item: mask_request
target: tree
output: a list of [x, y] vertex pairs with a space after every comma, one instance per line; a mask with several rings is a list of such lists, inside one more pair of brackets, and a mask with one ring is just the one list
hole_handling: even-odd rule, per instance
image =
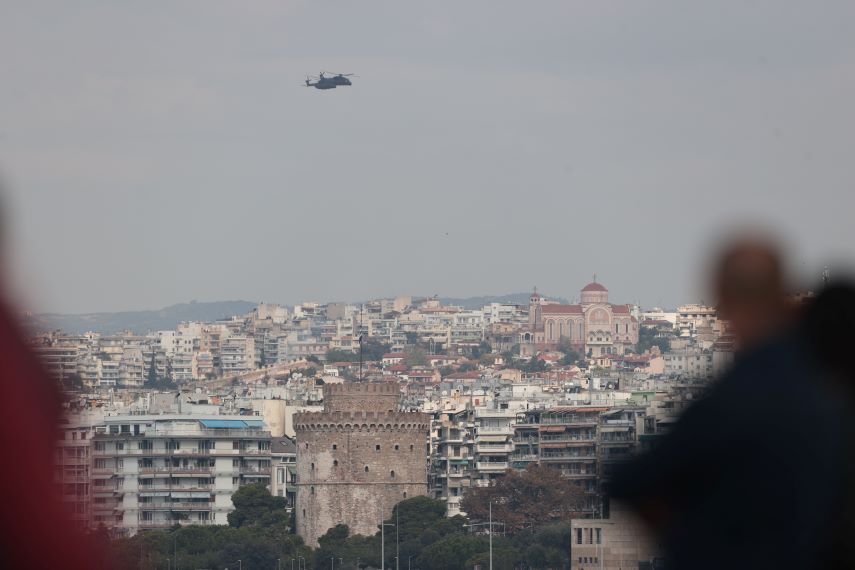
[[469, 515], [471, 521], [484, 522], [488, 519], [490, 502], [493, 502], [493, 520], [503, 521], [508, 532], [514, 533], [526, 528], [566, 520], [579, 513], [584, 505], [585, 497], [584, 491], [577, 485], [563, 477], [557, 469], [539, 465], [531, 465], [524, 471], [511, 471], [497, 480], [494, 486], [471, 488], [464, 497], [461, 506]]
[[642, 326], [639, 332], [639, 340], [637, 346], [638, 353], [644, 353], [654, 346], [659, 347], [660, 352], [663, 353], [667, 352], [670, 348], [670, 342], [668, 338], [661, 336], [657, 329], [653, 327]]
[[492, 351], [492, 347], [489, 343], [485, 341], [481, 341], [478, 346], [472, 349], [472, 357], [475, 359], [479, 359], [485, 355], [489, 355]]
[[286, 503], [286, 498], [272, 496], [264, 484], [251, 484], [240, 487], [232, 496], [232, 501], [236, 509], [227, 515], [229, 526], [236, 527], [255, 524], [263, 526], [270, 526], [276, 524], [288, 524], [288, 514], [285, 509]]
[[531, 373], [542, 372], [546, 370], [547, 368], [545, 361], [536, 357], [531, 358], [525, 363], [520, 367], [524, 372]]
[[560, 364], [566, 366], [576, 364], [581, 357], [581, 356], [571, 343], [568, 337], [562, 336], [559, 341], [556, 347], [558, 351], [563, 353], [564, 355], [560, 361]]
[[406, 353], [404, 361], [408, 366], [421, 366], [427, 364], [427, 355], [425, 350], [416, 346], [410, 348]]
[[[383, 355], [387, 353], [391, 350], [391, 345], [380, 342], [376, 340], [370, 339], [362, 343], [362, 355], [363, 361], [377, 361], [382, 360]], [[360, 356], [358, 347], [356, 351], [348, 351], [337, 349], [331, 349], [327, 351], [326, 356], [327, 362], [358, 362]]]

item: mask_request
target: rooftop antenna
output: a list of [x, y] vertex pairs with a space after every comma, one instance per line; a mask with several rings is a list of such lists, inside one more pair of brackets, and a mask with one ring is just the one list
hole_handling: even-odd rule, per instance
[[363, 379], [363, 346], [362, 323], [363, 314], [364, 306], [364, 302], [360, 307], [360, 314], [358, 334], [359, 350], [359, 377], [360, 383]]

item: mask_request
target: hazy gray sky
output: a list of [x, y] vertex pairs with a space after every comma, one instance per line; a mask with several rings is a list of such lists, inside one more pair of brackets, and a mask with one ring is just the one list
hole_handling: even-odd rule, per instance
[[[755, 218], [784, 231], [796, 248], [795, 266], [811, 271], [830, 260], [851, 258], [855, 229], [855, 35], [853, 2], [446, 2], [220, 2], [216, 1], [122, 2], [105, 1], [4, 2], [0, 10], [0, 169], [5, 181], [14, 283], [33, 308], [68, 312], [153, 308], [186, 300], [351, 300], [407, 293], [464, 296], [538, 289], [572, 299], [595, 272], [617, 301], [672, 304], [700, 298], [698, 272], [710, 240], [725, 222]], [[305, 75], [322, 70], [359, 73], [351, 88], [322, 91], [301, 87]]]

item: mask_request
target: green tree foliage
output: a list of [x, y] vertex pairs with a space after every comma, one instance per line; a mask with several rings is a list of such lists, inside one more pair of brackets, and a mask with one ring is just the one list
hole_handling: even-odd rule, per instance
[[[383, 356], [391, 350], [391, 345], [380, 342], [374, 339], [368, 339], [362, 343], [362, 349], [363, 361], [381, 361]], [[359, 362], [359, 350], [357, 346], [356, 352], [347, 351], [336, 349], [327, 350], [326, 357], [327, 362]]]
[[422, 366], [427, 364], [427, 352], [423, 348], [416, 346], [412, 347], [408, 347], [405, 355], [404, 362], [409, 366]]
[[[282, 560], [282, 568], [291, 569], [290, 561], [303, 556], [310, 570], [326, 570], [331, 568], [331, 559], [335, 560], [336, 568], [354, 568], [358, 559], [360, 568], [380, 568], [381, 537], [380, 526], [372, 536], [352, 535], [346, 525], [337, 525], [319, 539], [319, 548], [312, 550], [306, 547], [298, 536], [291, 534], [288, 523], [275, 515], [282, 510], [277, 497], [271, 497], [262, 486], [253, 485], [240, 488], [233, 498], [237, 515], [229, 517], [230, 526], [176, 526], [169, 530], [143, 532], [133, 537], [115, 540], [108, 545], [111, 567], [135, 570], [152, 570], [166, 567], [168, 558], [173, 568], [233, 568], [240, 559], [244, 568], [277, 568], [277, 559]], [[422, 570], [468, 570], [479, 564], [486, 568], [489, 557], [489, 538], [484, 525], [467, 527], [467, 519], [461, 516], [445, 517], [445, 503], [425, 497], [415, 497], [398, 503], [397, 510], [386, 521], [385, 543], [386, 567], [395, 569], [396, 537], [399, 550], [399, 566], [403, 570], [410, 561], [412, 568]], [[534, 479], [539, 485], [523, 484], [523, 493], [530, 505], [518, 497], [511, 499], [527, 513], [526, 524], [506, 525], [508, 532], [493, 536], [493, 565], [496, 570], [510, 570], [516, 566], [540, 570], [569, 567], [568, 550], [570, 535], [569, 522], [558, 517], [563, 509], [548, 502], [557, 498], [561, 501], [561, 493], [544, 495], [534, 489], [550, 484], [567, 484], [566, 480], [555, 481], [548, 476], [536, 477], [527, 473], [522, 479]], [[509, 510], [494, 505], [493, 520], [499, 522], [510, 521]], [[496, 488], [507, 490], [520, 481], [514, 478], [506, 485], [500, 484]], [[552, 516], [532, 516], [537, 508], [550, 512]]]
[[542, 372], [547, 369], [546, 362], [540, 359], [535, 356], [531, 358], [520, 367], [523, 372], [531, 373]]
[[489, 355], [492, 351], [492, 347], [489, 343], [485, 341], [481, 341], [478, 346], [472, 349], [472, 358], [477, 360], [478, 359], [485, 355]]
[[581, 355], [573, 346], [567, 337], [562, 336], [556, 348], [560, 352], [564, 354], [559, 364], [566, 366], [576, 364], [581, 357]]
[[646, 352], [653, 346], [657, 346], [662, 353], [667, 352], [670, 348], [670, 342], [667, 337], [659, 336], [659, 333], [656, 328], [642, 326], [639, 332], [639, 341], [637, 345], [637, 349], [639, 354]]
[[161, 531], [150, 531], [137, 534], [133, 537], [115, 540], [109, 546], [108, 554], [110, 567], [132, 570], [153, 570], [167, 567], [167, 558], [172, 568], [212, 568], [237, 567], [237, 560], [241, 560], [243, 568], [277, 568], [277, 559], [283, 560], [283, 569], [286, 561], [302, 556], [311, 562], [311, 550], [306, 547], [298, 536], [291, 534], [286, 526], [276, 525], [266, 527], [251, 525], [236, 528], [229, 526], [190, 526]]
[[251, 484], [240, 487], [232, 496], [232, 501], [235, 507], [234, 511], [230, 512], [227, 517], [230, 526], [239, 527], [256, 524], [262, 526], [285, 525], [289, 524], [289, 516], [285, 508], [286, 502], [285, 498], [272, 496], [264, 484]]

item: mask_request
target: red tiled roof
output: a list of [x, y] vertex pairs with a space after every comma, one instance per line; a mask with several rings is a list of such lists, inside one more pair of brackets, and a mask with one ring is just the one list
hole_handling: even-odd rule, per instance
[[601, 284], [596, 282], [592, 282], [585, 286], [582, 290], [584, 292], [591, 291], [608, 292], [607, 288]]
[[382, 358], [386, 359], [395, 358], [403, 358], [407, 355], [404, 353], [385, 353]]
[[552, 305], [542, 305], [541, 310], [542, 314], [582, 314], [582, 309], [580, 305], [550, 304]]
[[612, 305], [612, 309], [613, 313], [620, 314], [629, 314], [630, 312], [629, 305]]

